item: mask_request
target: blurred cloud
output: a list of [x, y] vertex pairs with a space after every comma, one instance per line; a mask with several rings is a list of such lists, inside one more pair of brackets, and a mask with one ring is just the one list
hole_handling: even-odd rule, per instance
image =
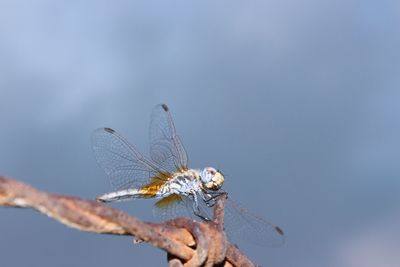
[[357, 266], [372, 267], [378, 266], [387, 267], [394, 267], [399, 265], [400, 257], [398, 250], [400, 243], [400, 232], [398, 229], [398, 225], [400, 221], [400, 212], [398, 209], [396, 212], [379, 219], [367, 223], [348, 236], [338, 247], [334, 266], [347, 267], [359, 267]]

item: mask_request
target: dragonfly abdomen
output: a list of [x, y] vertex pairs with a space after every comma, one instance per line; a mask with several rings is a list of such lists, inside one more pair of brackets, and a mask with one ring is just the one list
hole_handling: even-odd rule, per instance
[[100, 202], [105, 202], [122, 201], [131, 199], [136, 198], [150, 198], [154, 197], [154, 194], [150, 194], [149, 192], [146, 192], [141, 189], [124, 189], [126, 190], [122, 190], [105, 194], [100, 196], [95, 199]]

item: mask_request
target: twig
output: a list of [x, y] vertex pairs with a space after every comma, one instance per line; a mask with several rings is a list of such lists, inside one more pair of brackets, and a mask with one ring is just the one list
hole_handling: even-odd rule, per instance
[[214, 221], [207, 223], [199, 222], [186, 218], [178, 218], [159, 224], [141, 221], [119, 210], [91, 200], [84, 200], [80, 198], [42, 192], [30, 186], [18, 181], [0, 176], [0, 206], [30, 208], [34, 209], [66, 225], [79, 230], [103, 234], [126, 235], [135, 236], [135, 238], [151, 244], [166, 251], [168, 255], [169, 266], [255, 266], [236, 247], [228, 242], [223, 229], [223, 213], [225, 198], [221, 197], [217, 200], [214, 210]]

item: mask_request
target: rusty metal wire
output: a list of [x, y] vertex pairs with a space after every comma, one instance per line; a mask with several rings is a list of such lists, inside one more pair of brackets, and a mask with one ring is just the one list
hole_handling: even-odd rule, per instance
[[0, 206], [9, 207], [32, 208], [66, 225], [79, 230], [103, 234], [126, 235], [134, 236], [136, 240], [147, 242], [166, 251], [168, 256], [168, 264], [172, 267], [184, 266], [191, 267], [204, 266], [208, 267], [215, 266], [256, 266], [233, 245], [229, 243], [223, 230], [224, 206], [226, 197], [220, 197], [214, 208], [214, 220], [208, 223], [198, 222], [188, 218], [178, 218], [157, 224], [148, 222], [144, 222], [119, 210], [91, 200], [85, 200], [75, 197], [53, 194], [40, 191], [24, 183], [8, 178], [0, 176]]

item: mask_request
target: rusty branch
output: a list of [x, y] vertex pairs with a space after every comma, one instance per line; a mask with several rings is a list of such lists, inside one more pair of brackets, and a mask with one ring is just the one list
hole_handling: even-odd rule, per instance
[[84, 200], [80, 198], [42, 192], [21, 182], [8, 178], [0, 176], [0, 206], [30, 208], [34, 209], [66, 225], [79, 230], [103, 234], [124, 235], [134, 236], [138, 240], [144, 241], [164, 250], [168, 253], [169, 266], [256, 266], [233, 245], [228, 242], [223, 230], [223, 213], [225, 197], [218, 199], [214, 209], [214, 221], [207, 223], [199, 222], [186, 218], [178, 218], [158, 224], [141, 221], [119, 210], [91, 200]]

